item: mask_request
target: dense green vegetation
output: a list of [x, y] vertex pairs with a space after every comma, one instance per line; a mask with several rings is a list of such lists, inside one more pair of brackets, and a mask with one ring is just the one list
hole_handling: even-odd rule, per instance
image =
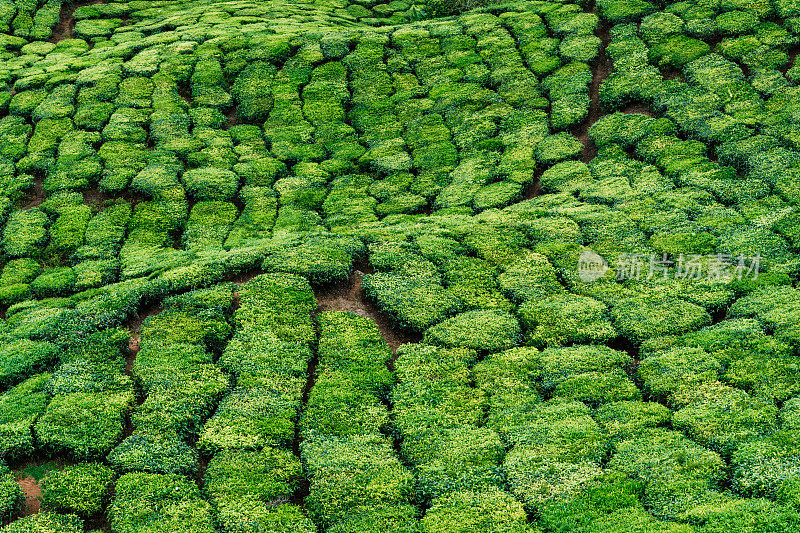
[[[117, 533], [788, 533], [800, 530], [800, 93], [800, 3], [796, 0], [509, 0], [152, 0], [70, 4], [59, 0], [0, 0], [0, 532], [55, 533], [108, 530]], [[30, 516], [18, 481], [45, 459], [56, 463], [40, 481], [42, 512]], [[611, 265], [589, 281], [579, 268], [588, 258]]]

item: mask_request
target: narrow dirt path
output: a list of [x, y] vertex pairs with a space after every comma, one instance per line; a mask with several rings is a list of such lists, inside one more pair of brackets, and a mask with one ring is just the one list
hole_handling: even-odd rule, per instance
[[96, 185], [86, 190], [82, 191], [83, 198], [85, 204], [91, 207], [93, 211], [99, 212], [103, 211], [105, 202], [113, 198], [103, 191]]
[[69, 39], [73, 38], [74, 29], [76, 22], [74, 16], [75, 10], [84, 6], [102, 4], [104, 0], [84, 0], [72, 3], [68, 1], [62, 2], [59, 23], [53, 29], [50, 38], [47, 40], [52, 43], [57, 43], [64, 39]]
[[[601, 106], [599, 93], [601, 84], [609, 77], [613, 69], [612, 61], [605, 50], [611, 41], [609, 24], [601, 19], [595, 32], [601, 41], [600, 49], [597, 57], [592, 64], [592, 80], [589, 87], [590, 104], [587, 116], [578, 126], [573, 134], [583, 145], [580, 160], [585, 163], [589, 163], [598, 153], [598, 149], [588, 134], [589, 128], [605, 114]], [[593, 4], [590, 12], [599, 16], [597, 9]]]
[[780, 70], [785, 76], [788, 71], [794, 65], [799, 52], [800, 52], [800, 44], [795, 44], [790, 47], [787, 53], [788, 53], [789, 60], [786, 65], [780, 68]]
[[373, 269], [368, 264], [363, 264], [353, 270], [347, 282], [328, 287], [317, 289], [315, 295], [318, 305], [318, 312], [331, 311], [345, 311], [368, 318], [375, 322], [378, 327], [383, 338], [395, 354], [399, 346], [408, 343], [415, 343], [421, 341], [421, 335], [416, 333], [400, 331], [389, 316], [368, 299], [362, 284], [362, 279], [364, 275], [372, 273]]
[[43, 189], [44, 176], [39, 174], [34, 176], [32, 185], [24, 197], [20, 201], [20, 209], [26, 210], [39, 205], [43, 203], [46, 198], [46, 195]]
[[652, 118], [655, 118], [655, 114], [645, 105], [641, 103], [636, 103], [627, 106], [621, 110], [622, 113], [633, 114], [643, 114]]
[[21, 515], [23, 517], [39, 513], [41, 510], [41, 490], [38, 483], [35, 478], [28, 476], [17, 481], [23, 491], [23, 496], [24, 500]]
[[144, 320], [161, 312], [163, 308], [160, 303], [148, 305], [122, 326], [131, 332], [126, 359], [125, 374], [132, 376], [132, 369], [137, 355], [140, 349], [141, 329]]

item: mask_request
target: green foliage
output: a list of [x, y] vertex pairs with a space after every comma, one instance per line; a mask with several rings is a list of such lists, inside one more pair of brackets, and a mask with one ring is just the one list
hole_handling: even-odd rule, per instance
[[47, 237], [47, 227], [49, 220], [46, 214], [36, 207], [31, 209], [15, 211], [11, 214], [3, 232], [3, 248], [8, 257], [21, 257], [35, 255], [39, 252]]
[[683, 434], [662, 428], [643, 429], [638, 435], [615, 444], [616, 451], [607, 466], [623, 472], [632, 478], [641, 481], [645, 484], [643, 501], [657, 517], [676, 517], [709, 496], [709, 492], [723, 479], [725, 464], [717, 453], [710, 451], [688, 439]]
[[299, 405], [289, 399], [278, 396], [267, 388], [253, 388], [251, 389], [237, 389], [223, 399], [217, 410], [204, 426], [198, 442], [198, 448], [213, 452], [223, 449], [239, 448], [250, 449], [260, 449], [266, 446], [289, 446], [294, 438], [294, 425], [293, 421]]
[[42, 448], [53, 453], [66, 453], [78, 460], [92, 460], [106, 455], [120, 439], [122, 435], [125, 415], [133, 402], [133, 396], [130, 392], [114, 393], [91, 393], [78, 392], [55, 397], [35, 425], [35, 434]]
[[688, 517], [691, 522], [697, 525], [697, 530], [703, 533], [732, 532], [739, 533], [754, 533], [758, 531], [773, 531], [777, 533], [790, 532], [800, 525], [800, 515], [795, 509], [761, 498], [743, 499], [727, 498], [713, 504], [699, 506], [688, 513]]
[[549, 165], [567, 159], [572, 159], [578, 156], [583, 148], [583, 145], [579, 141], [569, 134], [563, 133], [550, 136], [542, 140], [536, 147], [536, 160], [542, 164]]
[[217, 504], [217, 519], [224, 533], [316, 533], [317, 529], [313, 522], [305, 516], [299, 506], [288, 504], [280, 504], [265, 506], [263, 502], [252, 496], [245, 496], [235, 499], [227, 499]]
[[56, 346], [48, 342], [39, 342], [26, 339], [21, 339], [5, 343], [0, 350], [0, 382], [6, 387], [24, 380], [48, 368], [56, 362], [58, 355], [58, 350]]
[[124, 473], [133, 471], [166, 474], [181, 474], [188, 475], [194, 473], [197, 467], [197, 452], [177, 438], [168, 434], [162, 435], [139, 434], [135, 433], [125, 439], [108, 454], [107, 460], [117, 472]]
[[4, 527], [0, 531], [7, 533], [78, 533], [84, 531], [82, 520], [76, 516], [71, 514], [64, 515], [51, 512], [43, 512], [25, 517], [15, 521]]
[[356, 254], [363, 252], [361, 243], [351, 238], [340, 238], [324, 235], [311, 236], [304, 239], [299, 244], [282, 248], [264, 259], [262, 269], [269, 272], [286, 272], [306, 277], [312, 284], [321, 284], [344, 281], [349, 277]]
[[341, 438], [307, 440], [301, 444], [301, 454], [311, 480], [310, 491], [305, 501], [310, 517], [326, 528], [344, 520], [356, 508], [381, 504], [396, 505], [409, 502], [412, 492], [412, 475], [397, 459], [389, 442], [384, 436], [366, 435]]
[[49, 395], [45, 390], [45, 386], [51, 375], [45, 373], [34, 376], [5, 392], [0, 398], [0, 449], [5, 457], [13, 459], [33, 453], [34, 445], [32, 427], [39, 416], [44, 412], [49, 400]]
[[15, 479], [9, 468], [4, 463], [0, 467], [0, 514], [5, 520], [11, 517], [19, 508], [23, 498], [23, 492], [20, 486]]
[[651, 297], [635, 297], [621, 300], [612, 307], [611, 313], [616, 325], [626, 337], [635, 343], [640, 343], [648, 338], [666, 334], [678, 334], [697, 329], [711, 322], [711, 317], [702, 307], [681, 299]]
[[183, 175], [183, 180], [188, 194], [199, 200], [209, 200], [224, 201], [229, 200], [236, 194], [239, 184], [239, 178], [234, 172], [212, 167], [204, 167], [204, 168], [188, 170]]
[[416, 516], [416, 508], [410, 505], [378, 505], [380, 506], [358, 507], [346, 519], [328, 530], [332, 533], [378, 533], [382, 532], [395, 533], [416, 533], [420, 530]]
[[114, 480], [114, 475], [112, 470], [100, 464], [91, 463], [69, 466], [62, 470], [52, 471], [41, 481], [42, 499], [42, 504], [45, 509], [63, 513], [73, 513], [85, 516], [95, 515], [101, 511], [107, 503], [110, 495], [109, 490]]
[[195, 483], [179, 475], [164, 475], [148, 473], [130, 473], [119, 478], [116, 485], [115, 498], [109, 510], [109, 517], [112, 528], [120, 533], [132, 533], [141, 529], [141, 524], [147, 524], [156, 531], [170, 531], [186, 533], [213, 533], [215, 530], [212, 522], [210, 505], [200, 498], [199, 490]]
[[633, 437], [647, 428], [665, 426], [671, 421], [672, 413], [664, 406], [655, 402], [627, 401], [610, 402], [597, 409], [594, 417], [598, 424], [609, 433], [612, 437], [624, 439]]
[[497, 490], [484, 492], [457, 492], [437, 500], [421, 521], [421, 531], [428, 533], [475, 533], [479, 532], [504, 533], [536, 532], [527, 523], [527, 517], [520, 503], [504, 492]]
[[425, 341], [432, 344], [436, 344], [448, 347], [463, 347], [483, 351], [496, 351], [511, 348], [521, 340], [521, 330], [516, 319], [508, 313], [500, 311], [491, 311], [475, 310], [459, 314], [425, 331]]
[[300, 461], [288, 451], [266, 447], [260, 452], [236, 450], [226, 450], [216, 455], [209, 463], [205, 476], [205, 487], [211, 499], [219, 505], [223, 502], [251, 498], [267, 503], [285, 498], [289, 499], [299, 487], [301, 470]]
[[523, 326], [529, 331], [529, 339], [533, 344], [541, 347], [577, 343], [605, 343], [617, 335], [616, 330], [611, 324], [607, 308], [603, 303], [588, 297], [568, 294], [526, 300], [518, 309]]
[[673, 399], [682, 407], [673, 415], [673, 424], [675, 428], [682, 429], [698, 442], [718, 452], [726, 458], [744, 443], [769, 433], [777, 429], [777, 409], [772, 402], [759, 398], [753, 398], [743, 391], [713, 381], [709, 381], [692, 388], [679, 391]]
[[380, 307], [395, 316], [402, 326], [417, 330], [422, 330], [444, 319], [459, 307], [458, 301], [453, 297], [445, 292], [444, 288], [434, 279], [417, 276], [410, 277], [393, 271], [388, 273], [378, 272], [363, 277], [362, 283], [367, 295], [378, 303]]

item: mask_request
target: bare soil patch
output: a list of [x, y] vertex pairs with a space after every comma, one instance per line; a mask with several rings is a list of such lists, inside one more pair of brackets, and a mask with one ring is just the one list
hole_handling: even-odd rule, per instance
[[82, 192], [85, 204], [90, 206], [95, 211], [102, 211], [106, 202], [113, 198], [96, 186], [94, 186]]
[[372, 269], [361, 265], [361, 269], [355, 268], [347, 281], [333, 286], [317, 289], [315, 295], [318, 305], [318, 312], [331, 311], [346, 311], [373, 320], [379, 328], [381, 335], [395, 354], [401, 344], [420, 342], [421, 335], [413, 332], [401, 331], [389, 316], [368, 299], [362, 284], [363, 275], [371, 273]]
[[641, 114], [646, 115], [650, 117], [655, 118], [655, 114], [645, 105], [641, 103], [635, 103], [628, 106], [621, 110], [622, 113], [633, 114]]
[[41, 510], [41, 490], [38, 483], [35, 478], [29, 476], [16, 481], [23, 491], [24, 503], [23, 502], [22, 517], [39, 513]]
[[128, 346], [129, 353], [126, 357], [126, 361], [125, 374], [131, 375], [134, 362], [140, 348], [139, 344], [141, 339], [141, 327], [144, 320], [150, 316], [156, 315], [164, 309], [159, 303], [148, 306], [139, 312], [123, 326], [131, 332], [131, 337]]
[[225, 131], [236, 125], [241, 124], [236, 110], [235, 108], [225, 114], [227, 121], [223, 128]]
[[43, 189], [44, 176], [39, 174], [34, 176], [32, 185], [26, 195], [22, 198], [20, 208], [23, 209], [28, 209], [40, 205], [46, 199], [46, 195]]
[[73, 38], [74, 27], [76, 22], [74, 16], [75, 10], [84, 6], [102, 4], [104, 0], [84, 0], [72, 3], [68, 1], [61, 5], [60, 18], [59, 23], [54, 27], [48, 42], [57, 43], [62, 40]]
[[[589, 138], [588, 131], [591, 126], [606, 114], [601, 106], [599, 92], [601, 84], [608, 78], [613, 69], [613, 63], [605, 50], [611, 41], [610, 34], [610, 26], [601, 19], [596, 34], [601, 40], [600, 51], [592, 66], [592, 80], [589, 87], [590, 104], [587, 116], [577, 127], [573, 134], [584, 146], [580, 159], [585, 163], [589, 162], [597, 155], [598, 150], [593, 141]], [[596, 8], [591, 11], [596, 13]]]

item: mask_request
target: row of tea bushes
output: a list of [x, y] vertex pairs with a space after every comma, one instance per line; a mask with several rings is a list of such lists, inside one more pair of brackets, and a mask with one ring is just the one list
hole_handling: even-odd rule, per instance
[[213, 506], [220, 527], [227, 532], [283, 529], [300, 533], [316, 531], [314, 526], [297, 505], [289, 503], [301, 488], [301, 460], [293, 453], [297, 420], [301, 409], [312, 347], [316, 340], [310, 314], [317, 306], [306, 279], [287, 274], [262, 274], [243, 284], [237, 291], [237, 307], [231, 318], [236, 330], [216, 364], [233, 380], [234, 388], [223, 398], [214, 414], [204, 425], [198, 441], [198, 448], [211, 458], [204, 476], [205, 492]]
[[319, 333], [315, 379], [298, 426], [301, 438], [301, 456], [310, 482], [309, 493], [305, 500], [310, 516], [320, 527], [337, 532], [377, 532], [387, 530], [417, 530], [417, 510], [411, 503], [413, 495], [411, 474], [399, 460], [393, 448], [391, 440], [384, 435], [389, 425], [388, 396], [395, 379], [387, 364], [392, 358], [392, 353], [372, 320], [345, 312], [334, 311], [320, 313], [316, 318]]

